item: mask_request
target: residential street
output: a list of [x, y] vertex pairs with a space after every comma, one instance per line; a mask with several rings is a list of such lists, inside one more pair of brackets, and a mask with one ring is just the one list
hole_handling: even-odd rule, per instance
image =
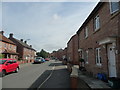
[[[3, 78], [3, 88], [42, 88], [40, 87], [45, 88], [53, 88], [57, 87], [62, 88], [69, 88], [70, 86], [70, 84], [68, 82], [70, 82], [69, 79], [69, 74], [67, 70], [65, 70], [66, 66], [63, 65], [61, 66], [60, 67], [61, 63], [60, 61], [54, 62], [56, 61], [48, 61], [50, 62], [46, 62], [41, 64], [27, 64], [21, 65], [21, 68], [18, 73], [13, 73], [9, 74], [4, 77]], [[66, 77], [62, 78], [61, 72], [63, 72], [64, 77], [66, 74]], [[61, 80], [60, 81], [58, 80], [61, 76]], [[65, 71], [67, 73], [64, 73], [64, 69]], [[58, 83], [55, 82], [58, 81]], [[64, 81], [68, 81], [66, 82]]]

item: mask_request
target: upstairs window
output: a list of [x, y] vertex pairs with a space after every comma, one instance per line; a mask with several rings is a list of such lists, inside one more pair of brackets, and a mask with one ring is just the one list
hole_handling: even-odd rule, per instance
[[100, 19], [98, 14], [94, 19], [94, 30], [97, 31], [100, 27]]
[[85, 38], [89, 37], [88, 36], [88, 27], [86, 27], [84, 31]]
[[114, 0], [110, 0], [110, 10], [111, 14], [114, 13], [119, 10], [119, 2], [117, 1], [116, 3]]

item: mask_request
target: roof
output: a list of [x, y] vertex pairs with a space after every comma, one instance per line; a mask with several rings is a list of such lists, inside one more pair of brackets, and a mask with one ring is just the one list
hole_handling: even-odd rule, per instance
[[74, 34], [76, 35], [73, 35], [67, 43], [67, 44], [71, 42], [71, 40], [78, 34]]
[[0, 34], [0, 41], [2, 41], [8, 43], [15, 45], [16, 45], [16, 44], [6, 37], [4, 35]]
[[90, 20], [92, 17], [93, 19], [93, 17], [95, 14], [102, 6], [105, 2], [99, 2], [93, 10], [85, 21], [82, 25], [77, 32], [78, 35], [79, 33]]
[[15, 38], [11, 38], [13, 39], [21, 45], [26, 48], [36, 51], [36, 50], [31, 47], [27, 44], [22, 41], [19, 40]]

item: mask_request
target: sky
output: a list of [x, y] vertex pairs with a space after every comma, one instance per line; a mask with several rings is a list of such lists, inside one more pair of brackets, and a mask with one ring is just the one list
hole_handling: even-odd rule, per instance
[[0, 12], [2, 12], [2, 15], [0, 15], [1, 18], [0, 19], [2, 19], [0, 23], [0, 28], [5, 31], [4, 35], [8, 37], [10, 33], [13, 33], [15, 38], [19, 39], [28, 40], [27, 42], [29, 45], [33, 45], [31, 46], [38, 51], [39, 51], [42, 49], [47, 50], [45, 51], [51, 52], [62, 48], [63, 50], [67, 45], [67, 43], [74, 34], [76, 34], [76, 33], [82, 24], [88, 16], [95, 6], [96, 6], [97, 2], [2, 2], [2, 5], [0, 2]]

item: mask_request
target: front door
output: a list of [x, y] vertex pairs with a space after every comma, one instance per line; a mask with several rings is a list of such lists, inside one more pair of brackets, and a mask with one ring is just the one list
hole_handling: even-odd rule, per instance
[[115, 53], [114, 49], [112, 44], [111, 44], [107, 46], [109, 47], [107, 49], [108, 53], [108, 65], [109, 73], [109, 77], [117, 77], [116, 72], [116, 66]]

